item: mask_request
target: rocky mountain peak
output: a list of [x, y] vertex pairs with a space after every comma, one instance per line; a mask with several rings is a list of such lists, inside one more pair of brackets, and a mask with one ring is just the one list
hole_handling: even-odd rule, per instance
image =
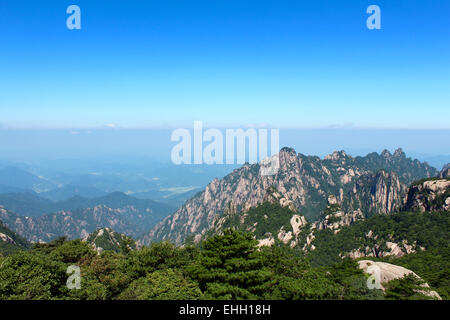
[[380, 155], [384, 158], [388, 159], [391, 158], [392, 154], [386, 149], [384, 149], [381, 153]]
[[[144, 244], [154, 241], [169, 240], [181, 245], [187, 237], [203, 235], [213, 228], [230, 204], [239, 212], [245, 212], [265, 202], [277, 203], [303, 215], [310, 221], [317, 221], [326, 208], [329, 201], [328, 196], [333, 194], [343, 213], [351, 213], [356, 218], [362, 215], [367, 217], [376, 214], [388, 214], [401, 208], [409, 180], [438, 175], [429, 165], [402, 158], [403, 152], [400, 148], [396, 153], [397, 157], [391, 157], [389, 161], [383, 161], [379, 154], [370, 154], [364, 157], [353, 158], [342, 151], [336, 151], [322, 159], [318, 157], [297, 154], [294, 149], [284, 147], [279, 153], [279, 171], [273, 175], [260, 175], [260, 164], [245, 165], [219, 180], [214, 180], [202, 191], [189, 200], [172, 215], [167, 217], [142, 238]], [[274, 187], [276, 192], [267, 192]]]
[[441, 171], [439, 176], [441, 177], [439, 178], [450, 178], [450, 163], [446, 163], [448, 164], [444, 165], [442, 171]]
[[393, 157], [398, 158], [406, 158], [406, 154], [403, 152], [402, 148], [398, 148], [397, 151], [396, 149], [393, 155]]
[[297, 155], [296, 151], [292, 148], [288, 147], [284, 147], [280, 149], [280, 153], [285, 153], [296, 156]]
[[324, 159], [327, 160], [337, 161], [342, 160], [346, 160], [349, 156], [344, 152], [346, 151], [343, 150], [339, 151], [335, 151], [331, 154], [325, 156]]

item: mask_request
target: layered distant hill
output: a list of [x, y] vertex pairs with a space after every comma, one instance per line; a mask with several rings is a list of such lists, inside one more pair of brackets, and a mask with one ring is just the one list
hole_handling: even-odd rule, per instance
[[291, 203], [291, 207], [309, 221], [317, 221], [327, 209], [329, 196], [333, 196], [343, 212], [359, 211], [361, 216], [368, 217], [378, 214], [388, 214], [401, 209], [409, 186], [413, 181], [439, 175], [438, 171], [427, 164], [407, 157], [400, 148], [392, 154], [385, 149], [381, 154], [371, 153], [364, 157], [351, 157], [343, 151], [335, 152], [323, 158], [298, 154], [292, 148], [284, 148], [279, 152], [280, 169], [275, 176], [261, 176], [259, 164], [245, 165], [221, 179], [215, 179], [202, 191], [186, 202], [183, 206], [152, 229], [143, 239], [144, 244], [154, 241], [169, 240], [181, 245], [189, 237], [200, 238], [216, 226], [225, 212], [245, 212], [263, 203], [270, 189], [276, 190], [284, 201]]
[[102, 197], [112, 192], [120, 191], [141, 199], [148, 199], [166, 203], [173, 206], [179, 206], [199, 191], [215, 177], [222, 177], [237, 167], [233, 165], [177, 165], [170, 163], [161, 163], [142, 158], [137, 165], [136, 159], [124, 163], [118, 160], [102, 160], [73, 161], [69, 160], [41, 162], [32, 164], [16, 163], [0, 163], [0, 194], [13, 193], [29, 193], [55, 202], [67, 200], [75, 196], [90, 198]]
[[17, 167], [13, 166], [8, 166], [0, 169], [0, 186], [0, 191], [12, 192], [24, 190], [28, 190], [38, 192], [48, 191], [56, 186], [51, 182], [46, 179], [37, 176], [32, 174], [27, 171]]
[[41, 197], [34, 193], [28, 192], [14, 192], [8, 193], [0, 194], [0, 206], [7, 208], [11, 211], [19, 214], [25, 216], [33, 217], [37, 217], [43, 214], [52, 212], [57, 211], [61, 208], [60, 204], [54, 202], [47, 199]]
[[136, 237], [147, 231], [163, 218], [175, 210], [168, 205], [150, 200], [138, 199], [119, 192], [115, 192], [103, 197], [93, 198], [74, 197], [68, 200], [55, 203], [30, 194], [12, 194], [0, 196], [0, 219], [10, 228], [30, 241], [38, 242], [42, 241], [47, 242], [61, 236], [66, 236], [71, 239], [84, 237], [98, 228], [109, 227], [119, 232]]
[[176, 208], [161, 202], [145, 199], [139, 199], [125, 194], [121, 192], [114, 192], [103, 196], [90, 198], [78, 196], [72, 197], [66, 200], [54, 202], [33, 193], [25, 192], [13, 193], [0, 194], [0, 205], [11, 211], [23, 216], [34, 217], [38, 217], [42, 215], [60, 211], [94, 207], [98, 205], [105, 205], [111, 208], [116, 209], [131, 206], [135, 207], [139, 211], [145, 211], [150, 210], [158, 217], [165, 216]]

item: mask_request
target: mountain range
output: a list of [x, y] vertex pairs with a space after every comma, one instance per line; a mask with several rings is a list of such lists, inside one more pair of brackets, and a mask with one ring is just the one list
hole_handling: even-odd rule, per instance
[[168, 205], [150, 200], [138, 199], [119, 192], [115, 192], [103, 197], [93, 198], [74, 197], [65, 201], [54, 203], [31, 194], [14, 194], [0, 195], [0, 219], [10, 228], [30, 241], [37, 242], [48, 242], [60, 236], [66, 236], [71, 239], [78, 238], [83, 238], [99, 227], [110, 227], [119, 232], [136, 237], [145, 232], [163, 218], [175, 210]]
[[[417, 180], [439, 176], [439, 172], [427, 164], [407, 157], [400, 148], [392, 154], [386, 150], [380, 153], [370, 153], [363, 157], [353, 157], [342, 151], [337, 151], [323, 158], [298, 154], [292, 148], [282, 148], [279, 154], [280, 170], [274, 176], [263, 176], [259, 174], [260, 164], [246, 164], [230, 173], [220, 180], [216, 178], [209, 183], [203, 191], [192, 190], [192, 197], [175, 211], [174, 207], [147, 199], [141, 199], [117, 192], [94, 198], [77, 196], [61, 201], [52, 201], [30, 192], [0, 194], [0, 220], [12, 230], [32, 242], [47, 242], [64, 235], [70, 239], [84, 238], [99, 228], [109, 228], [139, 240], [139, 244], [148, 244], [155, 241], [168, 240], [180, 245], [188, 241], [198, 242], [228, 226], [255, 224], [255, 230], [261, 241], [270, 243], [279, 237], [292, 246], [300, 245], [300, 230], [306, 225], [314, 225], [318, 230], [345, 225], [380, 214], [384, 215], [403, 210], [408, 202], [411, 209], [420, 207], [418, 200], [412, 205], [411, 194], [416, 194]], [[442, 194], [438, 199], [423, 205], [427, 212], [442, 204]], [[303, 230], [302, 238], [313, 237]], [[279, 205], [286, 209], [280, 210], [269, 205]], [[448, 170], [444, 168], [441, 177]], [[265, 224], [273, 226], [266, 229]], [[261, 217], [261, 210], [265, 212]]]
[[[196, 265], [210, 266], [209, 254], [216, 252], [227, 259], [213, 266], [212, 272], [240, 258], [238, 265], [246, 269], [246, 244], [252, 243], [253, 253], [264, 258], [253, 272], [272, 270], [271, 279], [278, 289], [271, 297], [298, 298], [326, 298], [332, 287], [325, 279], [333, 278], [338, 288], [333, 298], [372, 299], [448, 299], [450, 295], [448, 281], [450, 237], [450, 166], [446, 165], [440, 172], [426, 164], [409, 158], [399, 149], [393, 154], [386, 151], [353, 158], [343, 151], [335, 152], [322, 159], [298, 154], [291, 148], [283, 148], [280, 152], [280, 170], [273, 176], [261, 176], [259, 164], [246, 164], [223, 178], [214, 180], [174, 212], [165, 204], [137, 198], [118, 192], [95, 198], [75, 197], [62, 201], [53, 202], [30, 192], [22, 192], [0, 195], [0, 262], [20, 261], [20, 272], [13, 262], [1, 276], [13, 283], [19, 273], [33, 279], [34, 273], [28, 270], [38, 259], [59, 259], [65, 263], [80, 263], [85, 274], [105, 273], [105, 277], [99, 277], [89, 297], [105, 298], [102, 294], [91, 296], [102, 286], [108, 286], [111, 279], [118, 280], [118, 286], [107, 297], [122, 295], [131, 298], [137, 284], [129, 284], [132, 279], [172, 266], [182, 269], [190, 277], [197, 277]], [[367, 279], [374, 267], [379, 267], [381, 280], [380, 292], [369, 290]], [[300, 264], [303, 271], [315, 275], [309, 280], [298, 274], [276, 276], [280, 271]], [[11, 297], [16, 287], [12, 286], [2, 291], [5, 297]], [[110, 275], [111, 263], [119, 265], [118, 274]], [[165, 284], [155, 284], [156, 288], [167, 290]], [[210, 272], [206, 269], [199, 269], [201, 275]], [[175, 242], [176, 246], [160, 240]], [[230, 273], [234, 280], [235, 272], [231, 269]], [[126, 281], [122, 274], [132, 277]], [[206, 293], [208, 287], [199, 286]], [[324, 279], [316, 278], [323, 273]]]
[[312, 222], [319, 219], [327, 208], [329, 196], [334, 196], [344, 212], [360, 210], [364, 217], [380, 214], [387, 214], [400, 210], [409, 186], [412, 182], [423, 178], [436, 177], [440, 172], [426, 163], [407, 157], [400, 148], [392, 154], [385, 149], [381, 154], [371, 153], [363, 157], [351, 157], [343, 151], [338, 151], [322, 158], [298, 154], [291, 148], [282, 148], [279, 154], [280, 169], [274, 176], [260, 175], [260, 164], [245, 164], [220, 180], [216, 178], [208, 184], [205, 189], [189, 200], [172, 215], [166, 218], [141, 239], [143, 243], [166, 240], [181, 244], [189, 237], [193, 236], [199, 239], [218, 223], [222, 215], [228, 211], [245, 212], [265, 202], [268, 190], [277, 190], [283, 203], [289, 203], [293, 209]]

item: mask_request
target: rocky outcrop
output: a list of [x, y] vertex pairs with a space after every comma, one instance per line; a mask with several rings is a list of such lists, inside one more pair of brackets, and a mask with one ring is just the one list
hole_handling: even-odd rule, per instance
[[360, 209], [367, 216], [375, 214], [388, 214], [400, 210], [403, 204], [404, 195], [407, 189], [406, 185], [400, 182], [398, 175], [394, 172], [387, 172], [382, 170], [375, 173], [371, 173], [361, 176], [356, 182], [352, 190], [349, 192], [346, 200], [344, 200], [343, 206], [355, 210]]
[[[384, 214], [400, 209], [406, 189], [405, 181], [417, 175], [416, 171], [426, 175], [437, 174], [436, 170], [427, 165], [405, 157], [401, 149], [388, 158], [377, 154], [353, 158], [342, 151], [335, 152], [322, 160], [318, 157], [297, 154], [292, 148], [282, 148], [279, 154], [279, 171], [274, 175], [260, 175], [260, 164], [245, 164], [222, 179], [215, 179], [201, 192], [189, 200], [172, 215], [166, 218], [141, 239], [145, 245], [153, 241], [169, 240], [181, 245], [188, 236], [200, 237], [215, 227], [227, 207], [232, 206], [239, 212], [245, 212], [267, 200], [267, 190], [274, 188], [279, 194], [273, 201], [281, 202], [303, 215], [310, 221], [317, 220], [326, 207], [328, 194], [335, 195], [344, 212], [352, 212], [356, 215]], [[397, 168], [402, 169], [401, 175], [388, 171], [379, 171], [380, 165], [388, 169]]]
[[[378, 242], [366, 247], [353, 250], [346, 254], [341, 254], [342, 257], [349, 257], [353, 259], [356, 259], [364, 257], [371, 257], [382, 258], [391, 256], [396, 258], [404, 256], [405, 254], [416, 253], [414, 252], [425, 250], [425, 248], [418, 246], [416, 242], [409, 244], [407, 240], [403, 240], [398, 243], [392, 241]], [[371, 235], [365, 235], [369, 238], [371, 238]], [[374, 240], [377, 240], [377, 236], [374, 237]]]
[[127, 246], [129, 250], [133, 250], [137, 248], [133, 240], [123, 234], [115, 232], [110, 228], [98, 228], [96, 231], [89, 235], [84, 238], [83, 241], [88, 242], [97, 252], [99, 254], [106, 250], [109, 251], [113, 251], [117, 252], [120, 251], [123, 245]]
[[[407, 275], [411, 274], [417, 278], [422, 279], [412, 271], [403, 267], [383, 262], [376, 262], [368, 260], [360, 260], [358, 262], [359, 268], [363, 270], [364, 272], [373, 276], [376, 278], [379, 277], [380, 285], [381, 288], [384, 292], [386, 284], [395, 279], [400, 279]], [[436, 291], [426, 290], [417, 290], [421, 293], [427, 296], [440, 300], [443, 300]], [[424, 283], [422, 286], [425, 288], [430, 288], [428, 284]]]
[[[28, 248], [30, 244], [26, 240], [16, 233], [10, 229], [0, 220], [0, 255], [7, 255], [15, 251], [20, 250], [24, 250]], [[5, 212], [7, 210], [0, 206], [0, 213]]]
[[274, 188], [269, 188], [269, 189], [263, 199], [263, 202], [268, 202], [274, 204], [278, 204], [283, 207], [287, 207], [291, 210], [295, 212], [296, 208], [294, 204], [293, 201], [285, 197], [279, 192]]
[[434, 179], [424, 180], [414, 183], [409, 189], [405, 201], [404, 211], [418, 211], [422, 212], [429, 211], [450, 211], [450, 178], [440, 179]]
[[330, 229], [337, 233], [340, 229], [340, 228], [344, 226], [348, 226], [352, 224], [358, 220], [365, 219], [363, 214], [359, 209], [348, 213], [344, 213], [343, 211], [338, 211], [332, 214], [325, 216], [324, 219], [315, 223], [315, 227], [319, 230], [326, 229]]
[[275, 189], [271, 188], [268, 193], [263, 204], [262, 204], [243, 212], [239, 211], [232, 205], [226, 208], [224, 214], [218, 215], [215, 225], [205, 234], [199, 234], [194, 237], [194, 244], [209, 237], [218, 234], [222, 234], [225, 229], [230, 228], [253, 233], [260, 246], [270, 246], [278, 242], [294, 247], [298, 243], [301, 233], [308, 224], [306, 218], [302, 215], [290, 209], [290, 203], [283, 200]]
[[328, 206], [325, 212], [325, 216], [320, 220], [313, 224], [313, 228], [318, 230], [327, 229], [332, 229], [335, 233], [339, 232], [340, 228], [344, 226], [349, 226], [358, 220], [365, 219], [364, 215], [360, 209], [355, 210], [347, 213], [343, 212], [338, 204], [335, 196], [332, 195], [328, 197]]
[[277, 234], [277, 237], [282, 243], [291, 247], [295, 247], [299, 242], [299, 237], [300, 233], [307, 224], [307, 222], [304, 216], [294, 214], [290, 220], [290, 230], [285, 230], [284, 225], [280, 228]]
[[16, 242], [9, 236], [5, 234], [0, 232], [0, 241], [1, 241], [11, 244], [16, 244]]

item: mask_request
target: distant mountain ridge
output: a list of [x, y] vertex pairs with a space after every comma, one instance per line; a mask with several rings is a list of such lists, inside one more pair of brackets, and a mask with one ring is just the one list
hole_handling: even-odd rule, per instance
[[15, 166], [8, 166], [0, 169], [0, 184], [4, 186], [3, 188], [7, 187], [16, 189], [27, 190], [32, 190], [36, 192], [41, 192], [49, 190], [55, 187], [53, 183], [45, 179], [41, 178]]
[[50, 213], [59, 210], [59, 206], [55, 203], [47, 199], [41, 197], [34, 193], [28, 192], [12, 192], [10, 193], [0, 194], [0, 205], [12, 211], [22, 215], [27, 216], [36, 217], [46, 213]]
[[63, 201], [54, 202], [33, 193], [25, 192], [23, 193], [14, 193], [0, 194], [0, 205], [11, 211], [23, 216], [38, 217], [44, 214], [52, 213], [63, 210], [71, 210], [85, 208], [91, 208], [101, 204], [115, 209], [127, 206], [133, 206], [142, 211], [150, 209], [157, 215], [164, 215], [176, 209], [164, 203], [146, 199], [139, 199], [125, 194], [121, 192], [115, 192], [99, 197], [91, 198], [76, 196]]
[[392, 154], [385, 149], [381, 154], [371, 153], [364, 157], [351, 157], [343, 151], [336, 151], [322, 159], [318, 157], [298, 154], [291, 148], [282, 148], [279, 153], [280, 169], [275, 176], [260, 176], [260, 164], [245, 164], [220, 180], [215, 179], [200, 193], [189, 200], [172, 215], [166, 218], [142, 238], [143, 243], [149, 243], [153, 241], [169, 240], [181, 245], [187, 237], [204, 235], [207, 231], [213, 228], [227, 208], [231, 207], [238, 212], [244, 212], [263, 203], [268, 189], [274, 187], [285, 198], [292, 203], [296, 210], [306, 217], [307, 221], [316, 221], [327, 207], [328, 195], [334, 195], [344, 212], [361, 209], [364, 215], [385, 214], [399, 210], [402, 206], [409, 184], [413, 181], [424, 178], [437, 176], [439, 171], [425, 163], [406, 157], [402, 149], [398, 149]]
[[137, 199], [120, 192], [116, 192], [106, 196], [92, 199], [77, 197], [55, 204], [57, 210], [41, 215], [28, 217], [18, 214], [6, 207], [0, 206], [0, 219], [10, 228], [30, 241], [37, 242], [48, 242], [60, 236], [66, 236], [70, 239], [82, 238], [99, 228], [106, 227], [113, 228], [118, 232], [131, 236], [137, 237], [147, 231], [163, 218], [175, 210], [168, 205], [150, 200]]
[[93, 187], [83, 186], [79, 186], [68, 184], [61, 187], [49, 190], [49, 191], [39, 193], [39, 196], [53, 201], [58, 202], [67, 200], [76, 196], [91, 198], [104, 196], [108, 193]]
[[137, 198], [154, 200], [178, 207], [200, 190], [214, 177], [221, 177], [229, 172], [236, 165], [189, 165], [179, 166], [172, 163], [159, 163], [145, 160], [138, 165], [131, 163], [98, 163], [91, 161], [78, 166], [66, 161], [59, 163], [51, 161], [38, 164], [10, 163], [3, 163], [4, 167], [0, 166], [0, 194], [13, 193], [30, 193], [55, 202], [64, 201], [76, 196], [91, 198], [101, 197], [116, 191], [120, 191]]

